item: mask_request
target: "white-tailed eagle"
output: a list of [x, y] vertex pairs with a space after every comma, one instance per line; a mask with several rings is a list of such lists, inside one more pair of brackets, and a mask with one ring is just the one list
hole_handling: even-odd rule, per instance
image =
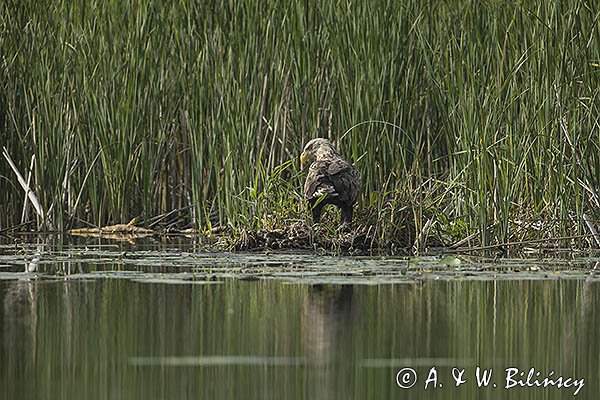
[[315, 160], [310, 166], [304, 187], [304, 196], [311, 209], [314, 223], [319, 223], [324, 205], [333, 204], [341, 209], [341, 223], [350, 226], [352, 222], [353, 206], [356, 202], [361, 188], [360, 175], [354, 166], [341, 158], [329, 140], [321, 138], [309, 140], [300, 156], [301, 166], [314, 156]]

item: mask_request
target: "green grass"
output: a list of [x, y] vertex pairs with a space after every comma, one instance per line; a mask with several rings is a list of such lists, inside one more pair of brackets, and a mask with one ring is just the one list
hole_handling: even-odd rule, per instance
[[[372, 0], [351, 2], [203, 1], [8, 1], [0, 6], [0, 139], [24, 174], [32, 155], [37, 156], [31, 182], [55, 229], [122, 222], [141, 215], [147, 219], [176, 209], [180, 224], [196, 224], [201, 228], [228, 225], [236, 229], [270, 227], [307, 216], [301, 197], [302, 174], [296, 159], [306, 140], [320, 135], [338, 142], [340, 152], [357, 163], [365, 188], [359, 202], [358, 218], [362, 225], [373, 225], [383, 240], [410, 229], [411, 241], [430, 234], [445, 237], [448, 242], [473, 235], [472, 243], [485, 244], [590, 233], [582, 217], [599, 218], [600, 144], [599, 115], [600, 103], [600, 12], [586, 2], [470, 1], [433, 2]], [[20, 223], [24, 195], [7, 163], [0, 160], [0, 229]], [[569, 245], [592, 244], [588, 239]]]

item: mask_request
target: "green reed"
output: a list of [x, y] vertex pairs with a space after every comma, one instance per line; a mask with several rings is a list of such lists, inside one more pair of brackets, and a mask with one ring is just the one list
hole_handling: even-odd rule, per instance
[[[302, 174], [296, 159], [306, 140], [318, 136], [330, 137], [361, 172], [365, 189], [359, 203], [359, 223], [376, 226], [383, 240], [409, 228], [411, 237], [437, 232], [450, 241], [474, 234], [474, 242], [493, 243], [539, 237], [588, 233], [582, 217], [597, 218], [600, 206], [596, 191], [600, 177], [598, 114], [600, 47], [599, 13], [582, 1], [555, 3], [489, 1], [485, 2], [357, 1], [342, 4], [268, 1], [256, 2], [26, 1], [4, 1], [0, 7], [0, 139], [25, 174], [32, 154], [37, 156], [31, 183], [56, 228], [127, 221], [136, 215], [148, 218], [180, 209], [183, 223], [257, 228], [307, 216], [301, 200]], [[0, 164], [0, 227], [19, 223], [24, 196], [4, 159]]]

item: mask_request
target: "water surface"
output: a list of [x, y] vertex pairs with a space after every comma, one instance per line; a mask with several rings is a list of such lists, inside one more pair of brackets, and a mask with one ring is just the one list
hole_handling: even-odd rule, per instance
[[[95, 243], [3, 245], [0, 251], [0, 399], [271, 399], [294, 398], [321, 399], [424, 398], [447, 399], [484, 398], [562, 399], [567, 398], [595, 399], [600, 391], [599, 284], [594, 258], [485, 260], [463, 256], [451, 262], [441, 257], [408, 258], [319, 256], [314, 254], [240, 254], [204, 253], [192, 243], [135, 245]], [[584, 385], [574, 398], [575, 388], [506, 387], [506, 369], [515, 368], [525, 376], [514, 375], [525, 381], [529, 370], [534, 368], [532, 381], [550, 376], [584, 380]], [[493, 371], [487, 387], [478, 387], [475, 377], [476, 367]], [[414, 371], [418, 375], [415, 386], [402, 390], [396, 382]], [[465, 382], [456, 387], [454, 378], [462, 369]]]

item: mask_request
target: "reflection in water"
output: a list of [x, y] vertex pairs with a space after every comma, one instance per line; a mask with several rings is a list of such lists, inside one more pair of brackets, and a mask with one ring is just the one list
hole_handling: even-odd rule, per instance
[[311, 386], [309, 392], [312, 398], [333, 398], [335, 394], [334, 387], [331, 383], [335, 378], [335, 372], [338, 368], [335, 357], [343, 350], [340, 346], [340, 338], [351, 329], [353, 309], [353, 285], [314, 285], [309, 287], [303, 306], [302, 335], [304, 350], [311, 364], [310, 375]]
[[[13, 364], [16, 368], [24, 368], [26, 360], [30, 360], [31, 364], [36, 362], [37, 339], [37, 334], [36, 336], [38, 315], [35, 308], [37, 287], [35, 284], [29, 281], [19, 281], [9, 285], [5, 293], [0, 293], [0, 297], [3, 301], [3, 312], [0, 321], [0, 326], [2, 330], [0, 337], [5, 337], [11, 339], [0, 347], [0, 361], [8, 367]], [[4, 352], [6, 346], [10, 346], [10, 352]]]
[[[302, 398], [420, 398], [452, 399], [475, 398], [503, 399], [508, 398], [547, 399], [570, 398], [574, 392], [555, 388], [494, 389], [477, 387], [472, 378], [475, 366], [494, 369], [498, 373], [511, 366], [586, 378], [586, 385], [576, 398], [593, 398], [600, 389], [600, 346], [598, 338], [600, 299], [597, 283], [582, 281], [465, 281], [375, 286], [326, 285], [310, 286], [265, 280], [250, 282], [230, 280], [221, 285], [175, 285], [135, 282], [121, 278], [72, 281], [0, 281], [0, 398], [17, 399], [159, 399], [240, 398], [261, 399]], [[421, 379], [413, 389], [402, 391], [395, 383], [395, 373], [406, 365], [414, 368]], [[423, 382], [430, 367], [435, 365], [444, 388], [424, 391]], [[457, 389], [452, 383], [451, 366], [465, 368], [471, 380]]]
[[333, 361], [332, 356], [336, 351], [336, 346], [340, 336], [348, 329], [351, 324], [352, 313], [353, 285], [314, 285], [309, 287], [303, 306], [302, 336], [305, 348], [313, 364], [327, 364]]

